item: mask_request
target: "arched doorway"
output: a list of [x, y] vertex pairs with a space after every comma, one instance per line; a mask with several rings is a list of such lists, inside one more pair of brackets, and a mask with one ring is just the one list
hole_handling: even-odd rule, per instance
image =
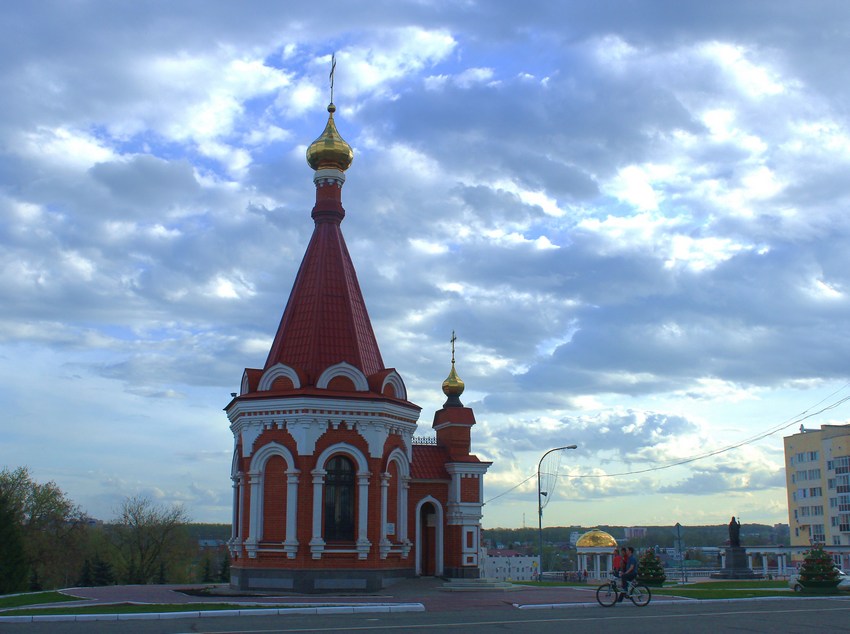
[[443, 511], [439, 502], [430, 496], [418, 502], [416, 518], [416, 566], [417, 574], [421, 576], [439, 576], [443, 574]]

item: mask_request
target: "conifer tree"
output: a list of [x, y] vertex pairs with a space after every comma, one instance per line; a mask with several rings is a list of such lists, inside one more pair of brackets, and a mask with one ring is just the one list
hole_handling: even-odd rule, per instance
[[222, 563], [219, 575], [219, 582], [230, 582], [230, 556], [228, 551], [225, 551], [224, 557]]
[[649, 548], [641, 556], [638, 563], [637, 582], [646, 585], [657, 586], [661, 586], [666, 579], [662, 564], [659, 557], [655, 553], [654, 549]]
[[85, 559], [81, 573], [79, 578], [77, 582], [77, 586], [82, 587], [91, 587], [95, 585], [94, 583], [92, 567], [91, 563], [89, 559]]
[[832, 585], [837, 586], [839, 582], [839, 574], [834, 561], [830, 555], [825, 552], [822, 545], [816, 545], [805, 554], [803, 563], [800, 569], [798, 580], [803, 587], [806, 587], [807, 583], [814, 585], [823, 586]]
[[95, 556], [94, 560], [92, 573], [93, 577], [93, 585], [100, 586], [113, 585], [115, 582], [115, 576], [112, 565], [107, 561], [103, 559], [99, 556]]

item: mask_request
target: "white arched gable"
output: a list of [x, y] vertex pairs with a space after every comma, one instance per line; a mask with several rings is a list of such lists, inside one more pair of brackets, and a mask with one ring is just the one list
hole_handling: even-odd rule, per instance
[[410, 472], [410, 463], [405, 453], [397, 447], [389, 455], [387, 460], [386, 469], [387, 473], [389, 470], [389, 464], [394, 461], [398, 464], [398, 471], [400, 476], [409, 476]]
[[322, 373], [317, 382], [317, 387], [321, 389], [326, 389], [332, 379], [338, 376], [342, 376], [351, 380], [355, 387], [356, 391], [368, 392], [368, 382], [366, 376], [356, 367], [346, 362], [341, 362], [329, 367]]
[[362, 452], [354, 446], [343, 443], [337, 443], [325, 449], [318, 457], [316, 464], [316, 469], [323, 469], [325, 464], [332, 455], [340, 453], [344, 454], [352, 458], [357, 465], [358, 475], [364, 475], [368, 474], [368, 464], [366, 458]]
[[250, 387], [249, 382], [247, 371], [243, 371], [243, 374], [240, 389], [240, 394], [242, 395], [246, 394], [250, 391]]
[[400, 375], [393, 369], [385, 378], [381, 387], [381, 391], [383, 394], [384, 389], [388, 384], [392, 386], [395, 392], [395, 397], [403, 400], [407, 400], [406, 388]]
[[273, 442], [265, 445], [253, 454], [250, 468], [251, 472], [258, 473], [263, 471], [268, 460], [273, 456], [280, 456], [285, 460], [287, 467], [287, 471], [295, 470], [295, 461], [290, 451], [284, 446], [275, 442]]
[[300, 389], [301, 385], [297, 372], [292, 367], [279, 363], [265, 370], [259, 384], [258, 391], [266, 391], [270, 390], [275, 380], [281, 377], [285, 377], [289, 379], [295, 389]]

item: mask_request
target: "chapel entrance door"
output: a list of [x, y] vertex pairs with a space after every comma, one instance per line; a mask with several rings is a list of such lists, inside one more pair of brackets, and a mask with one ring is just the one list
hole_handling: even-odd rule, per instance
[[433, 504], [429, 502], [422, 505], [420, 510], [419, 525], [420, 546], [421, 550], [420, 555], [420, 574], [423, 576], [433, 576], [436, 574], [437, 544], [437, 513]]

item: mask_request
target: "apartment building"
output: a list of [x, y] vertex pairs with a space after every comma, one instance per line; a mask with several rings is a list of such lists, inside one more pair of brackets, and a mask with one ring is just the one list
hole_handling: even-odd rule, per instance
[[[850, 425], [824, 425], [818, 430], [801, 428], [800, 432], [784, 438], [787, 495], [788, 501], [791, 546], [803, 546], [819, 543], [829, 546], [850, 546]], [[840, 563], [847, 567], [846, 553]]]

